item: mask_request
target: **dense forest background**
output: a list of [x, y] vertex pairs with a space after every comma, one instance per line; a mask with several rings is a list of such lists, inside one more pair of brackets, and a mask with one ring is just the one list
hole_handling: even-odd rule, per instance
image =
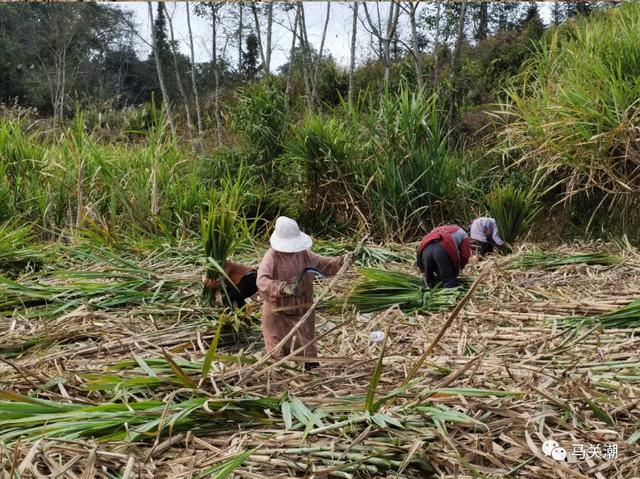
[[[190, 23], [187, 55], [183, 54], [165, 3], [147, 4], [152, 28], [150, 55], [141, 58], [138, 47], [143, 40], [129, 12], [107, 4], [0, 4], [0, 101], [2, 105], [0, 143], [0, 221], [17, 217], [36, 222], [50, 233], [62, 227], [92, 225], [107, 230], [134, 228], [142, 234], [188, 235], [197, 227], [202, 206], [225, 179], [241, 177], [246, 195], [244, 206], [246, 215], [267, 220], [284, 213], [297, 218], [318, 233], [344, 234], [365, 228], [379, 238], [409, 239], [435, 224], [453, 220], [462, 224], [491, 209], [491, 196], [516, 192], [551, 214], [537, 215], [538, 232], [554, 235], [637, 233], [637, 204], [639, 180], [640, 8], [636, 2], [555, 2], [549, 5], [551, 22], [545, 26], [536, 2], [391, 2], [381, 10], [375, 2], [352, 2], [351, 60], [348, 66], [339, 65], [326, 50], [326, 22], [318, 43], [310, 42], [304, 3], [180, 3], [193, 16], [209, 19], [211, 30], [211, 61], [196, 63]], [[292, 31], [287, 62], [274, 69], [272, 61], [274, 23]], [[356, 59], [355, 42], [362, 37], [370, 39], [370, 52]], [[328, 22], [333, 4], [325, 3]]]

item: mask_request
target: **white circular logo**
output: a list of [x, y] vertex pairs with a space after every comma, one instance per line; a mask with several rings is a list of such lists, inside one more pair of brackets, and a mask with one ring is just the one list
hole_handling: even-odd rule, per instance
[[548, 440], [543, 443], [542, 448], [543, 453], [547, 456], [551, 456], [552, 452], [554, 449], [559, 447], [559, 443], [553, 440]]
[[552, 458], [557, 461], [565, 461], [567, 457], [567, 453], [565, 449], [561, 447], [557, 447], [552, 450], [551, 455]]
[[377, 343], [383, 341], [385, 337], [385, 333], [382, 331], [375, 331], [371, 333], [370, 334], [370, 338], [372, 342]]

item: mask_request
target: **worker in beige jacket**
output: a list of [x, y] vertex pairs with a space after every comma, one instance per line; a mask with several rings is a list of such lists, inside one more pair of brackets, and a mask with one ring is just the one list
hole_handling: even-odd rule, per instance
[[[271, 352], [278, 344], [295, 326], [313, 304], [313, 275], [304, 273], [305, 268], [315, 268], [327, 276], [336, 274], [347, 257], [326, 258], [311, 252], [312, 239], [301, 231], [296, 221], [286, 217], [279, 217], [276, 221], [274, 232], [270, 239], [271, 248], [266, 252], [258, 268], [257, 284], [259, 292], [263, 299], [262, 314], [262, 329], [266, 350]], [[315, 318], [312, 313], [288, 343], [284, 344], [274, 355], [281, 356], [286, 355], [315, 338]], [[311, 344], [303, 350], [306, 357], [317, 357], [316, 344]], [[318, 365], [312, 362], [304, 364], [307, 370]]]

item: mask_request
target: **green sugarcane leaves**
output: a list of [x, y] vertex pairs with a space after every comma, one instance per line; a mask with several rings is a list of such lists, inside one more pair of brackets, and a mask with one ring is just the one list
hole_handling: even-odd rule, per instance
[[157, 375], [155, 371], [146, 363], [144, 359], [134, 354], [134, 358], [136, 362], [141, 368], [141, 369], [151, 377], [157, 377]]
[[218, 322], [214, 336], [209, 347], [202, 366], [202, 372], [201, 376], [203, 380], [208, 376], [213, 360], [215, 357], [217, 348], [221, 333], [225, 323], [226, 319], [224, 315], [220, 315], [218, 318]]
[[200, 479], [225, 479], [246, 461], [252, 454], [256, 452], [258, 448], [252, 449], [233, 456], [224, 460], [210, 468], [208, 468], [197, 476]]
[[636, 431], [636, 432], [630, 435], [625, 441], [628, 444], [635, 444], [639, 439], [640, 441], [640, 431]]
[[381, 413], [378, 412], [370, 416], [372, 422], [384, 429], [388, 428], [389, 426], [393, 426], [399, 429], [404, 429], [404, 426], [396, 419], [392, 417], [387, 414]]
[[541, 210], [541, 208], [538, 204], [538, 196], [533, 190], [526, 192], [516, 188], [511, 185], [495, 188], [487, 197], [487, 205], [491, 216], [496, 219], [500, 236], [507, 243], [512, 244], [525, 233]]
[[346, 299], [346, 303], [355, 306], [360, 312], [372, 312], [386, 309], [396, 304], [405, 312], [435, 312], [447, 310], [457, 303], [464, 292], [464, 288], [432, 288], [425, 291], [422, 287], [422, 279], [418, 276], [396, 271], [389, 271], [372, 268], [364, 268], [357, 271], [363, 278]]
[[476, 425], [480, 426], [488, 430], [488, 427], [482, 422], [468, 415], [454, 409], [445, 406], [437, 405], [419, 405], [414, 408], [414, 410], [427, 415], [435, 424], [452, 423], [456, 423]]
[[599, 419], [608, 425], [614, 427], [616, 426], [616, 423], [612, 417], [602, 408], [594, 401], [588, 397], [586, 393], [582, 393], [586, 403], [596, 416]]
[[281, 412], [283, 417], [283, 421], [287, 430], [291, 430], [293, 427], [293, 420], [294, 418], [301, 424], [305, 426], [305, 437], [314, 426], [323, 427], [322, 417], [326, 416], [323, 411], [319, 410], [312, 411], [299, 399], [287, 393], [281, 403]]
[[[248, 235], [251, 228], [241, 213], [243, 198], [243, 192], [245, 185], [241, 171], [234, 180], [230, 175], [223, 179], [221, 189], [213, 193], [209, 201], [207, 215], [201, 218], [201, 232], [203, 240], [206, 260], [205, 275], [210, 279], [215, 279], [221, 282], [224, 287], [225, 280], [230, 281], [224, 271], [224, 266], [228, 258]], [[205, 302], [212, 303], [215, 298], [215, 289], [204, 287], [203, 292], [203, 298]], [[227, 292], [223, 288], [223, 295]]]
[[564, 266], [580, 264], [589, 265], [616, 266], [622, 263], [622, 258], [616, 255], [603, 252], [589, 252], [566, 255], [559, 253], [540, 251], [528, 251], [519, 256], [507, 266], [512, 269], [520, 268], [524, 269], [539, 268], [546, 270], [554, 270]]
[[293, 421], [291, 407], [291, 403], [289, 399], [282, 401], [281, 410], [285, 427], [287, 430], [291, 430], [293, 426]]
[[[391, 263], [404, 263], [411, 260], [411, 256], [405, 252], [398, 251], [385, 247], [363, 244], [359, 246], [353, 241], [319, 240], [314, 242], [314, 251], [318, 254], [326, 256], [338, 256], [353, 252], [355, 256], [354, 264], [363, 267], [377, 267]], [[357, 247], [357, 251], [353, 250]]]
[[16, 222], [11, 223], [7, 222], [5, 223], [0, 223], [0, 273], [20, 271], [24, 269], [28, 266], [37, 266], [44, 262], [47, 256], [47, 250], [34, 244], [31, 225], [20, 225]]
[[171, 356], [167, 351], [163, 349], [163, 354], [169, 366], [175, 375], [178, 380], [186, 387], [190, 388], [197, 389], [197, 385], [183, 370], [174, 360]]
[[[382, 373], [384, 356], [388, 339], [388, 328], [385, 333], [385, 337], [381, 346], [379, 356], [370, 382], [367, 390], [367, 394], [365, 400], [365, 410], [369, 413], [375, 412], [374, 403], [375, 395]], [[382, 405], [375, 405], [379, 407]]]
[[625, 306], [600, 315], [588, 317], [568, 317], [561, 320], [559, 324], [564, 327], [581, 327], [598, 325], [605, 329], [626, 328], [636, 328], [640, 323], [640, 298]]

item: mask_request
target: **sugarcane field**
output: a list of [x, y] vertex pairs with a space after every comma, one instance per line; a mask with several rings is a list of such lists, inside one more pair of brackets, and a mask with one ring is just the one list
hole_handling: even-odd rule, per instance
[[0, 2], [0, 479], [435, 478], [640, 479], [640, 6], [639, 2]]

